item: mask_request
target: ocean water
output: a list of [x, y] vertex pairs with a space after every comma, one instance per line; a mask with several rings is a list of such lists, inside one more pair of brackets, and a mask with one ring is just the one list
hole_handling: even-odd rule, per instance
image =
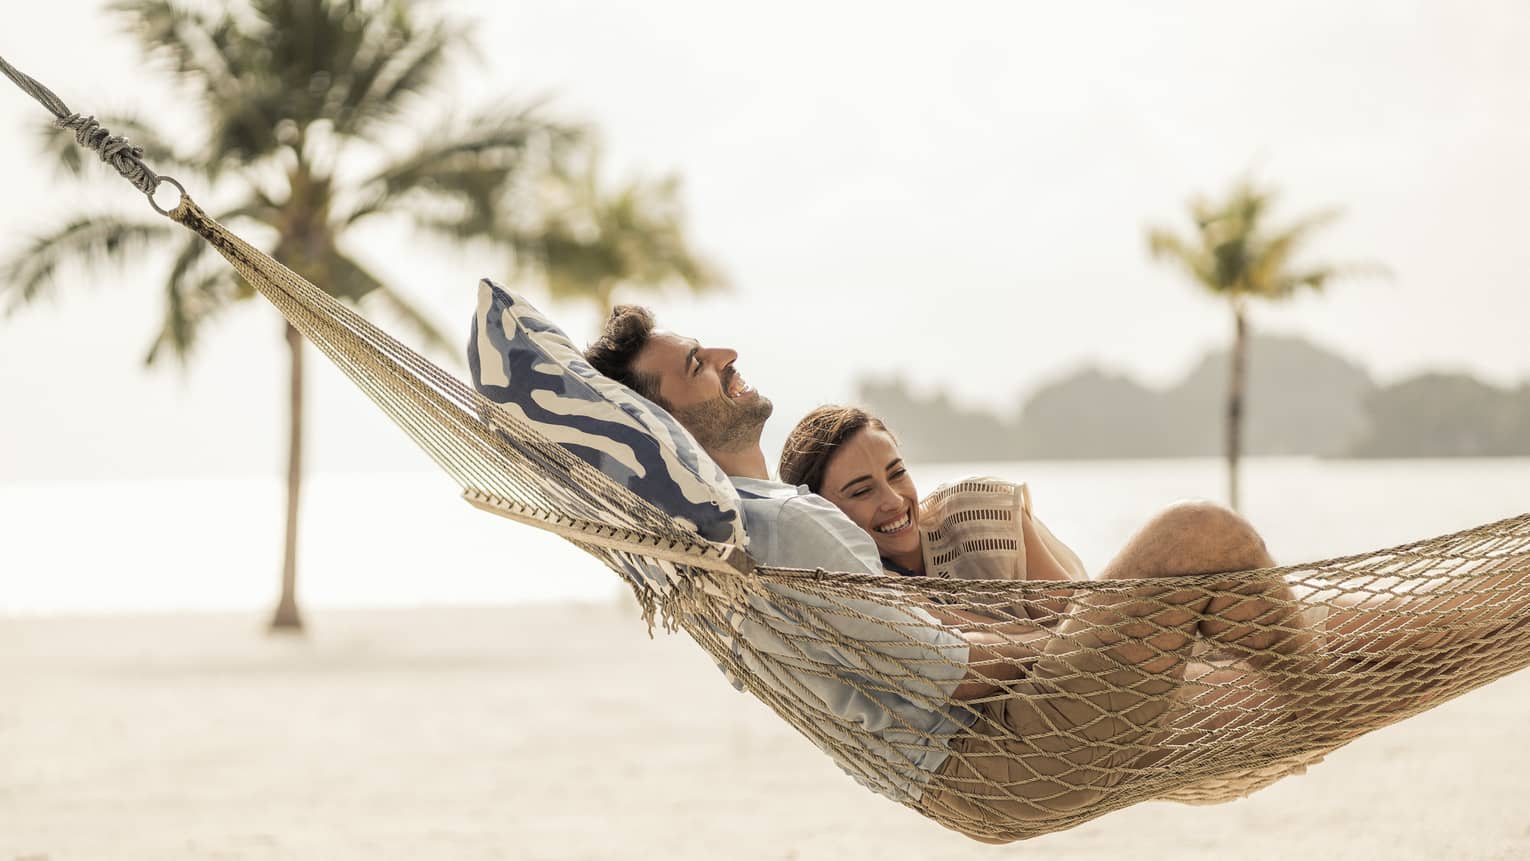
[[[283, 490], [279, 476], [268, 477], [0, 484], [0, 613], [79, 613], [203, 609], [264, 610], [276, 600], [280, 564]], [[459, 500], [455, 485], [437, 473], [365, 474], [310, 475], [305, 486], [299, 561], [300, 603], [308, 607], [384, 607], [610, 600], [624, 589], [613, 575], [559, 538], [477, 511]], [[1277, 561], [1298, 562], [1394, 545], [1530, 511], [1530, 459], [1339, 461], [1298, 458], [1253, 458], [1243, 464], [1243, 511], [1261, 531]], [[1183, 460], [935, 464], [914, 471], [921, 490], [965, 475], [992, 475], [1030, 483], [1036, 513], [1096, 571], [1153, 511], [1181, 498], [1224, 498], [1225, 468], [1216, 458]]]

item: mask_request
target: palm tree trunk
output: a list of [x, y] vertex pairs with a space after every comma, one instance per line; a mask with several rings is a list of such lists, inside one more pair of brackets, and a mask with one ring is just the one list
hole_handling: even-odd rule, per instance
[[609, 319], [614, 308], [613, 295], [616, 284], [615, 280], [603, 279], [595, 286], [596, 298], [600, 307], [602, 315], [600, 319], [602, 327], [605, 321]]
[[287, 474], [287, 501], [281, 595], [270, 626], [272, 631], [300, 633], [303, 625], [296, 601], [296, 563], [302, 464], [303, 384], [303, 337], [290, 323], [284, 326], [290, 357], [288, 467]]
[[1239, 463], [1242, 445], [1242, 434], [1247, 368], [1247, 341], [1248, 331], [1245, 306], [1240, 298], [1234, 298], [1233, 303], [1235, 326], [1234, 340], [1232, 345], [1226, 420], [1226, 454], [1228, 465], [1228, 491], [1229, 507], [1235, 511], [1239, 511]]

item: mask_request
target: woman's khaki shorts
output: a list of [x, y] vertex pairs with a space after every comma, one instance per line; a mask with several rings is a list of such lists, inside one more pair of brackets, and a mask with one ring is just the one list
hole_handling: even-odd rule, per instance
[[950, 755], [924, 790], [920, 806], [934, 819], [979, 841], [1008, 842], [1048, 830], [1045, 823], [1074, 818], [1080, 810], [1096, 804], [1132, 772], [1128, 767], [1148, 749], [1145, 743], [1171, 702], [1170, 690], [1146, 692], [1159, 687], [1148, 675], [1098, 653], [1071, 654], [1066, 661], [1042, 658], [1028, 678], [1012, 684], [1009, 694], [973, 706], [980, 716], [968, 732], [950, 743]]

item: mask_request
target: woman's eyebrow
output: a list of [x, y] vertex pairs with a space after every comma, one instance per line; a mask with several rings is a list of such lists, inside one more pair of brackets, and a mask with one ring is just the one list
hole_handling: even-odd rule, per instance
[[853, 486], [860, 483], [871, 481], [871, 476], [867, 475], [862, 475], [847, 482], [840, 488], [840, 492], [842, 493], [848, 490]]
[[902, 465], [902, 461], [901, 457], [897, 457], [888, 463], [886, 469], [890, 471], [897, 467]]

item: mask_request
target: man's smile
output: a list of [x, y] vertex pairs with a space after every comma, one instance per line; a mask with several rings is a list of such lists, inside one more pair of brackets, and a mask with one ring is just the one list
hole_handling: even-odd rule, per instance
[[724, 370], [724, 393], [730, 400], [736, 400], [753, 393], [754, 389], [747, 383], [731, 364]]

